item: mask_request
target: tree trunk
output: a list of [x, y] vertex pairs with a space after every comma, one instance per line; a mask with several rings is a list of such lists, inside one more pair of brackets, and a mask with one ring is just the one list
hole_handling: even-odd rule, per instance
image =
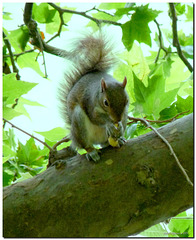
[[[3, 206], [4, 214], [4, 237], [29, 237], [33, 238], [38, 237], [121, 237], [136, 234], [193, 206], [193, 188], [186, 180], [169, 149], [155, 133], [152, 132], [131, 140], [119, 149], [109, 148], [102, 150], [101, 158], [100, 162], [96, 163], [87, 161], [84, 156], [76, 156], [66, 161], [66, 165], [52, 166], [44, 172], [31, 179], [26, 180], [4, 188], [4, 202]], [[193, 182], [193, 115], [191, 114], [162, 127], [158, 130], [171, 144], [183, 167], [184, 167], [190, 178]]]

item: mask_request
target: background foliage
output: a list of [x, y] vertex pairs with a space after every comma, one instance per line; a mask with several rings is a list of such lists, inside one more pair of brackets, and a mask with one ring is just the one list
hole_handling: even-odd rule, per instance
[[[32, 17], [38, 23], [38, 27], [44, 28], [44, 34], [52, 44], [53, 40], [67, 31], [71, 30], [70, 24], [75, 16], [88, 20], [86, 26], [94, 31], [98, 30], [98, 25], [107, 25], [107, 29], [114, 27], [120, 29], [121, 34], [117, 40], [122, 42], [123, 50], [119, 56], [120, 62], [118, 66], [113, 72], [114, 77], [121, 82], [126, 74], [128, 81], [127, 89], [130, 99], [130, 116], [139, 117], [144, 117], [150, 120], [164, 120], [173, 118], [178, 114], [189, 110], [188, 114], [193, 112], [193, 74], [180, 57], [173, 39], [172, 25], [173, 19], [169, 6], [166, 2], [164, 10], [158, 8], [151, 8], [149, 4], [101, 3], [92, 8], [88, 8], [82, 12], [76, 7], [67, 7], [61, 4], [55, 4], [69, 11], [62, 14], [51, 5], [46, 3], [34, 4]], [[3, 117], [7, 120], [13, 120], [22, 115], [31, 118], [31, 113], [26, 110], [26, 105], [45, 107], [37, 101], [29, 101], [26, 94], [32, 91], [39, 83], [28, 82], [28, 79], [21, 79], [20, 74], [24, 68], [30, 68], [42, 77], [47, 75], [39, 61], [42, 57], [38, 50], [29, 43], [29, 31], [22, 21], [20, 26], [13, 30], [3, 29], [3, 108]], [[25, 144], [15, 136], [15, 132], [8, 123], [4, 121], [3, 128], [3, 185], [7, 186], [13, 183], [32, 177], [46, 169], [48, 154], [48, 149], [41, 145], [32, 137], [27, 140]], [[189, 237], [193, 236], [193, 217], [185, 212], [171, 220], [169, 224], [158, 224], [145, 231], [140, 235], [151, 237]], [[179, 25], [189, 26], [189, 32], [180, 29], [177, 33], [180, 47], [186, 59], [193, 64], [193, 4], [174, 3]], [[48, 131], [35, 131], [31, 134], [40, 134], [48, 145], [52, 146], [67, 134], [65, 128], [57, 127]], [[134, 138], [149, 131], [140, 122], [127, 125], [126, 139]], [[3, 21], [16, 21], [12, 17], [12, 13], [3, 10]], [[156, 20], [165, 11], [168, 23], [167, 28], [163, 28], [165, 19]], [[155, 127], [159, 127], [168, 122], [152, 123]], [[60, 148], [66, 147], [69, 143], [65, 143]], [[145, 48], [149, 52], [144, 55]], [[47, 70], [47, 62], [43, 62]], [[22, 121], [19, 127], [23, 128]]]

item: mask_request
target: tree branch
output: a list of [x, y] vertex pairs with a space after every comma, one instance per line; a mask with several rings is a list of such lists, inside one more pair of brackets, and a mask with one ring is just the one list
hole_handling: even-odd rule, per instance
[[64, 23], [63, 15], [63, 12], [61, 11], [57, 12], [59, 13], [60, 21], [60, 23], [58, 31], [54, 36], [49, 39], [46, 43], [48, 43], [57, 37], [60, 36], [62, 29], [63, 25], [67, 25]]
[[4, 122], [6, 122], [10, 124], [11, 126], [11, 127], [15, 128], [29, 136], [33, 138], [41, 143], [45, 146], [52, 152], [53, 152], [53, 149], [46, 143], [42, 141], [36, 137], [32, 135], [20, 128], [16, 126], [12, 123], [6, 119], [4, 118], [3, 117]]
[[[13, 54], [13, 56], [17, 58], [18, 57], [27, 53], [35, 52], [34, 51], [34, 49], [31, 49], [17, 54]], [[10, 57], [10, 55], [3, 55], [3, 59], [4, 58]]]
[[32, 13], [33, 3], [27, 3], [25, 4], [24, 15], [24, 21], [29, 30], [29, 33], [32, 39], [31, 38], [31, 43], [37, 47], [42, 51], [58, 56], [63, 53], [64, 57], [65, 56], [69, 55], [67, 51], [60, 49], [54, 47], [47, 44], [41, 37], [39, 32], [37, 28], [37, 24], [32, 18]]
[[64, 23], [62, 16], [65, 13], [70, 13], [79, 15], [89, 19], [97, 23], [98, 26], [102, 23], [106, 23], [121, 26], [122, 24], [117, 22], [106, 20], [98, 19], [94, 18], [87, 14], [88, 10], [87, 12], [79, 12], [72, 10], [67, 9], [63, 9], [52, 3], [49, 3], [52, 7], [58, 11], [60, 16], [61, 22], [59, 28], [58, 33], [49, 40], [45, 42], [41, 37], [37, 29], [37, 24], [32, 18], [32, 13], [33, 3], [27, 3], [25, 4], [24, 15], [24, 22], [27, 26], [29, 30], [31, 38], [31, 43], [35, 46], [39, 48], [42, 52], [44, 51], [51, 54], [58, 56], [63, 56], [68, 58], [69, 60], [70, 55], [71, 54], [67, 51], [51, 46], [47, 43], [48, 42], [55, 38], [55, 37], [60, 35], [61, 30]]
[[164, 46], [162, 37], [162, 33], [159, 25], [156, 19], [154, 21], [157, 26], [159, 34], [158, 36], [159, 42], [159, 48], [155, 61], [155, 63], [157, 63], [159, 58], [160, 52], [162, 49], [165, 53], [165, 55], [166, 57], [169, 52], [168, 51]]
[[179, 56], [184, 63], [186, 65], [190, 72], [193, 72], [193, 68], [184, 55], [181, 49], [181, 48], [178, 37], [177, 26], [177, 17], [174, 3], [169, 3], [171, 15], [172, 21], [173, 40], [173, 44], [176, 48]]
[[8, 49], [11, 62], [12, 63], [13, 71], [14, 73], [15, 71], [17, 80], [20, 80], [20, 77], [18, 68], [16, 67], [14, 57], [11, 49], [11, 45], [9, 41], [6, 37], [7, 37], [5, 33], [4, 32], [3, 30], [3, 39], [5, 44]]
[[[88, 10], [85, 12], [80, 12], [68, 9], [65, 9], [61, 8], [53, 3], [49, 3], [49, 5], [50, 5], [60, 13], [69, 13], [79, 15], [84, 17], [93, 21], [94, 21], [99, 27], [101, 23], [111, 24], [116, 26], [120, 26], [123, 24], [114, 21], [99, 19], [97, 19], [87, 14], [88, 11], [89, 13], [89, 10]], [[94, 8], [92, 9], [90, 10], [98, 10]]]
[[[84, 156], [76, 156], [49, 168], [44, 172], [32, 178], [4, 188], [3, 200], [4, 198], [3, 211], [4, 237], [30, 238], [43, 237], [119, 237], [123, 237], [136, 234], [146, 229], [155, 224], [163, 221], [193, 206], [193, 189], [182, 175], [167, 147], [157, 136], [153, 131], [137, 138], [132, 139], [119, 149], [111, 148], [106, 148], [101, 151], [101, 160], [97, 164], [87, 161]], [[158, 130], [170, 143], [181, 160], [181, 163], [187, 171], [191, 180], [193, 180], [193, 113], [168, 124]]]

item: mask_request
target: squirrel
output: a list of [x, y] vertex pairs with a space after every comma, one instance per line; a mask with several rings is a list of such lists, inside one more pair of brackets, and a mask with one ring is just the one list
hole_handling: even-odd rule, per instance
[[70, 138], [72, 141], [70, 148], [73, 152], [81, 148], [87, 150], [86, 159], [96, 161], [100, 160], [99, 150], [95, 149], [93, 145], [99, 145], [103, 148], [112, 145], [111, 140], [118, 142], [115, 146], [119, 147], [125, 143], [125, 139], [123, 137], [126, 127], [129, 101], [128, 95], [125, 89], [127, 82], [127, 78], [125, 77], [122, 83], [119, 82], [106, 72], [112, 67], [113, 67], [116, 62], [116, 58], [113, 53], [113, 47], [101, 32], [98, 36], [87, 35], [79, 41], [75, 49], [71, 53], [69, 60], [71, 59], [75, 67], [70, 72], [65, 74], [65, 81], [61, 82], [59, 89], [59, 99], [61, 103], [61, 110], [64, 119], [67, 125], [70, 126]]

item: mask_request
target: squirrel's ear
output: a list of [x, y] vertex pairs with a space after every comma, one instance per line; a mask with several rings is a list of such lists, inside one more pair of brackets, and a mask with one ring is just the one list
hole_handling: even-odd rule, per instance
[[104, 92], [106, 90], [107, 86], [105, 81], [103, 77], [101, 80], [101, 92]]
[[123, 79], [122, 87], [125, 88], [127, 83], [127, 79], [125, 75], [124, 81]]

